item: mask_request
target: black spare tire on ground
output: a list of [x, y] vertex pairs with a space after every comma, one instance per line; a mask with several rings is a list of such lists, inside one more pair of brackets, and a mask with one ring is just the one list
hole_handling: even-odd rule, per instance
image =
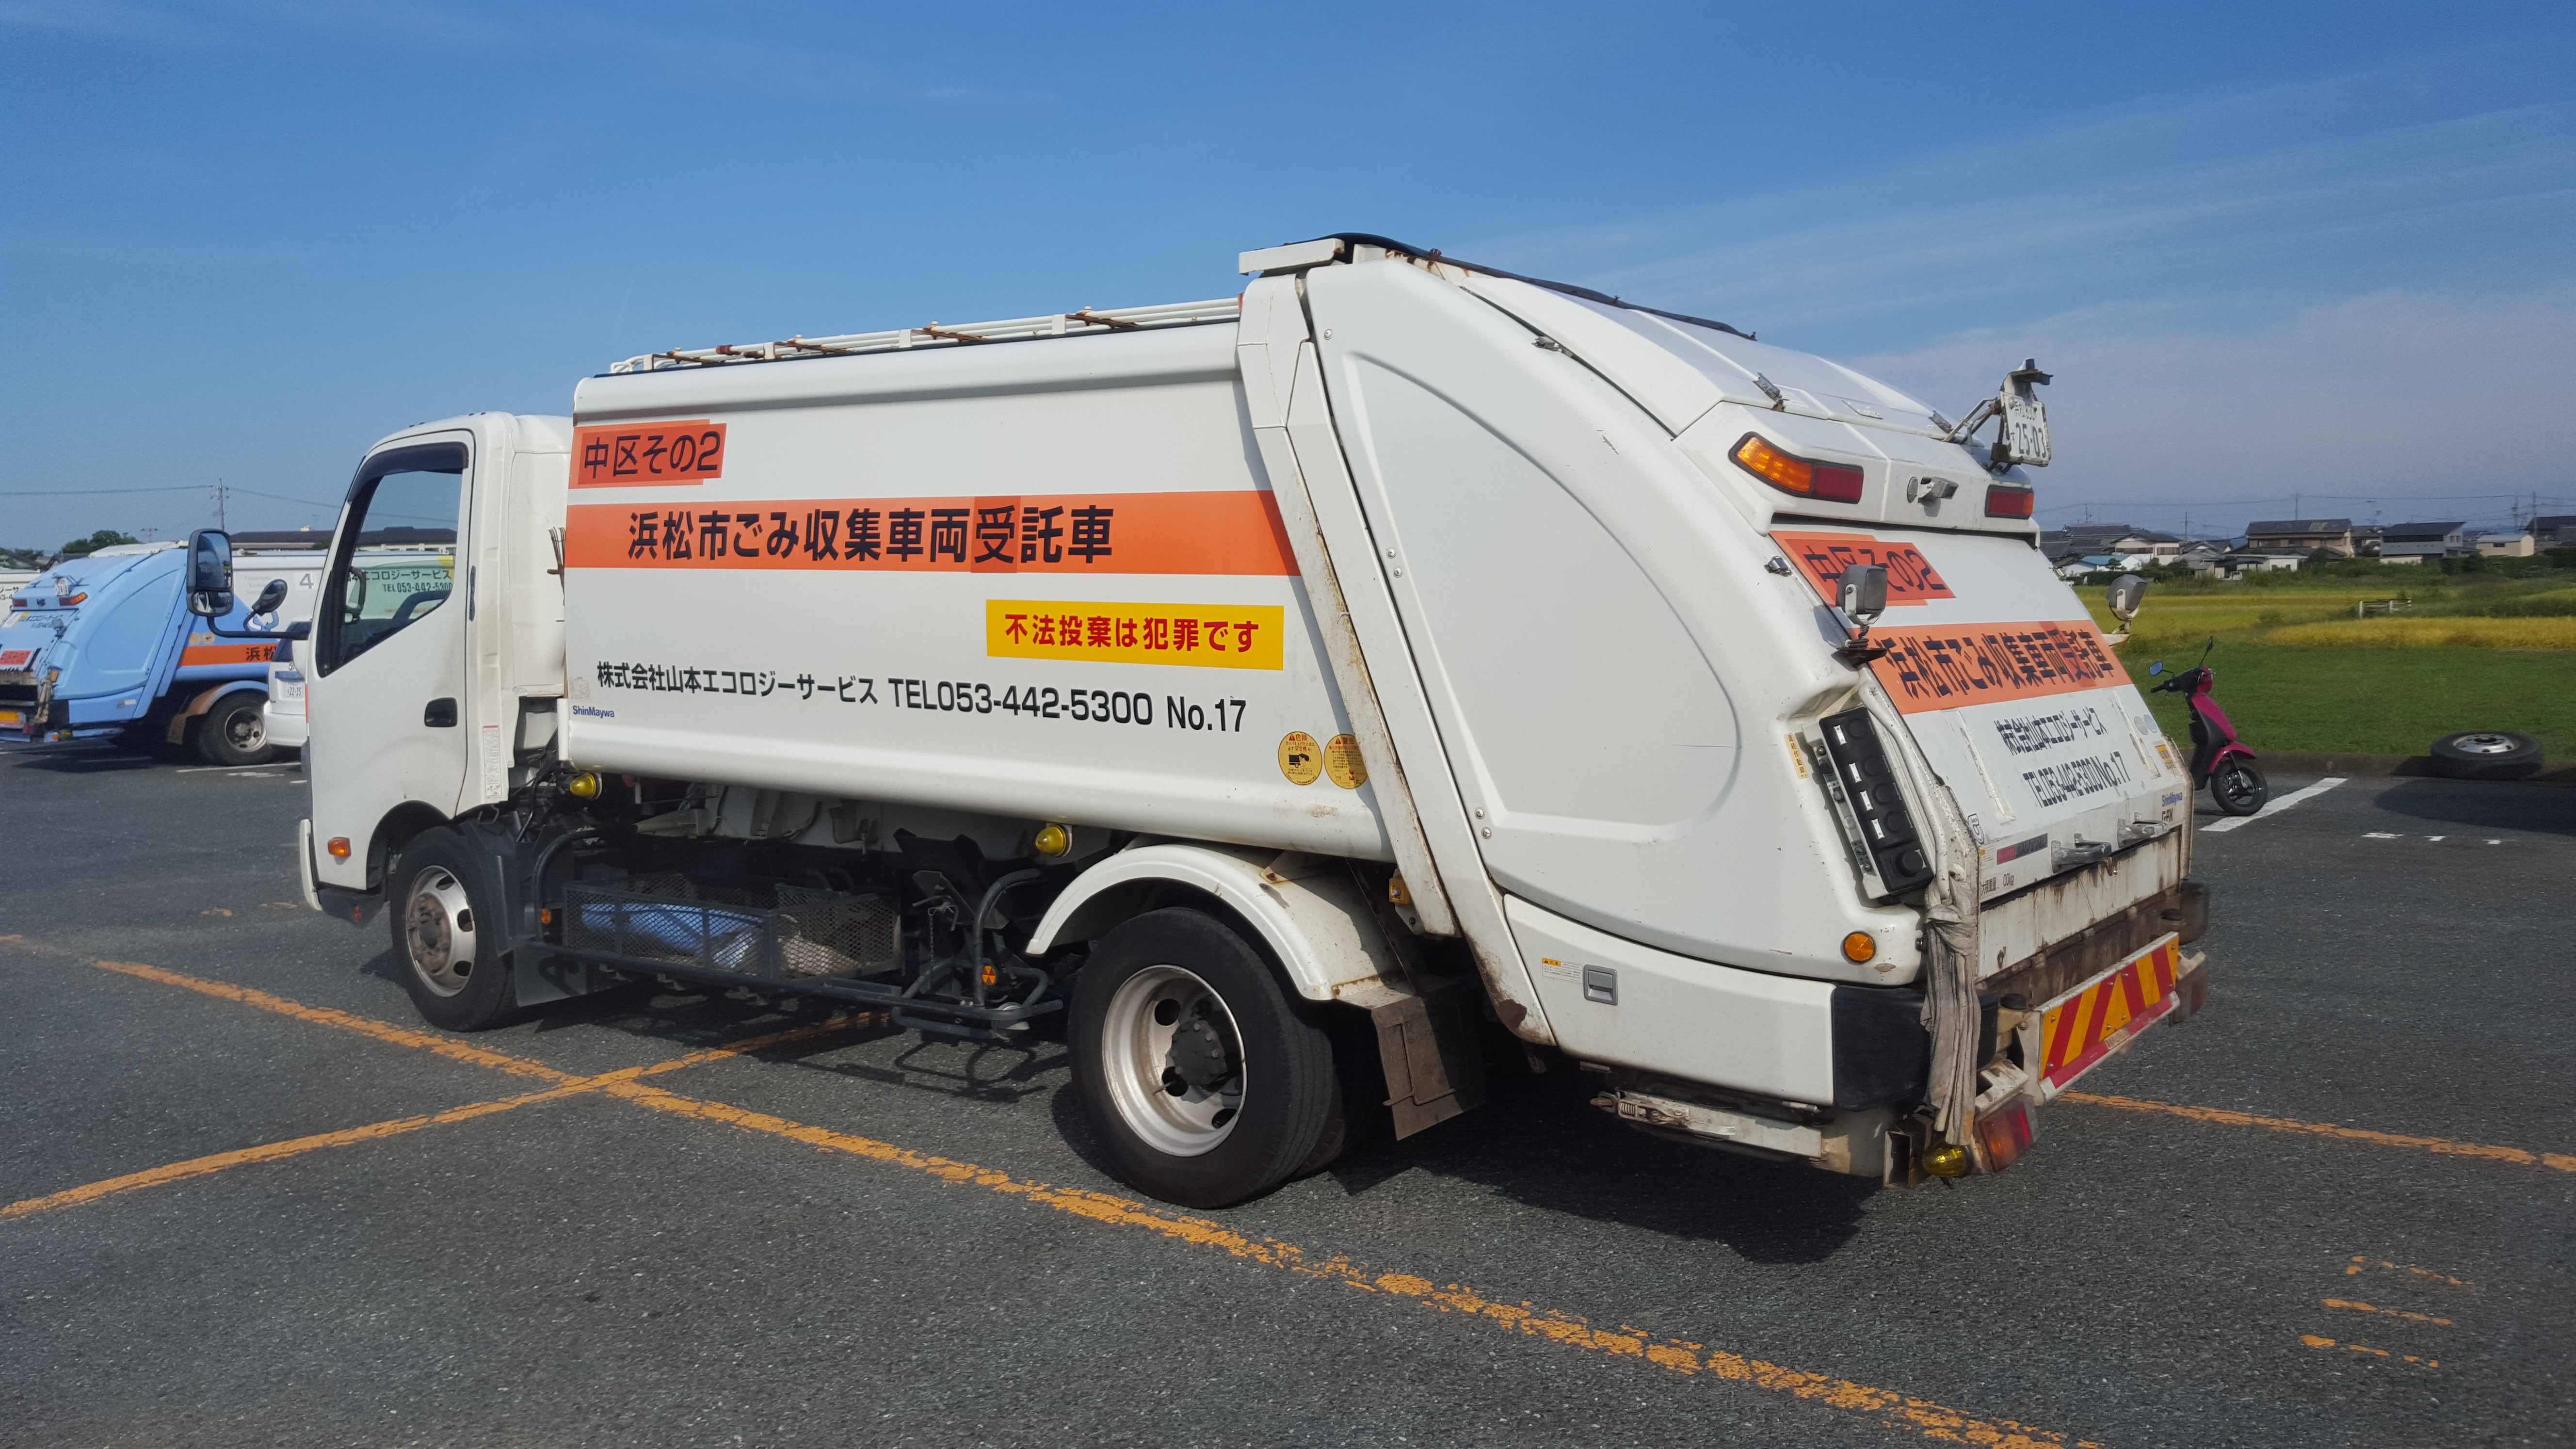
[[2527, 778], [2540, 772], [2544, 756], [2539, 742], [2527, 736], [2507, 731], [2471, 731], [2444, 736], [2433, 743], [2430, 752], [2434, 773], [2453, 779], [2508, 780]]

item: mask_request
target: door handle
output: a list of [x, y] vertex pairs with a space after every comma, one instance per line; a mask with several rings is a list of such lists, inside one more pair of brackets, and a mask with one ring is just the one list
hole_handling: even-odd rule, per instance
[[457, 723], [457, 701], [453, 698], [440, 698], [428, 702], [423, 715], [423, 725], [429, 727], [455, 727]]

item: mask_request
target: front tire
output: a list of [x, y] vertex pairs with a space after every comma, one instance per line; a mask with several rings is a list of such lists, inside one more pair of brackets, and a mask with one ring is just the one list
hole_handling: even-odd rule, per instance
[[1101, 939], [1077, 978], [1070, 1011], [1074, 1070], [1087, 1120], [1110, 1154], [1122, 1179], [1159, 1200], [1198, 1209], [1232, 1205], [1267, 1191], [1319, 1156], [1335, 1101], [1332, 1045], [1314, 1008], [1286, 996], [1264, 956], [1235, 932], [1201, 910], [1170, 908], [1132, 918]]
[[484, 884], [484, 871], [460, 833], [442, 828], [417, 835], [403, 850], [389, 873], [389, 915], [395, 955], [402, 968], [405, 986], [423, 1018], [441, 1028], [465, 1033], [495, 1026], [508, 1015], [515, 1002], [502, 918]]
[[2260, 811], [2269, 798], [2268, 782], [2257, 765], [2240, 757], [2221, 762], [2210, 778], [2210, 787], [2214, 800], [2223, 812], [2232, 816], [2250, 816]]
[[222, 697], [197, 723], [195, 741], [198, 754], [206, 764], [221, 767], [238, 767], [262, 764], [271, 758], [262, 711], [264, 696], [244, 691]]

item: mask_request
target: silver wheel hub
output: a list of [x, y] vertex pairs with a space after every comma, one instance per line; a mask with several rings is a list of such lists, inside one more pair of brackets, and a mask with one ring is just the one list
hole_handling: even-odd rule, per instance
[[1101, 1045], [1105, 1086], [1122, 1119], [1149, 1147], [1172, 1156], [1197, 1156], [1212, 1150], [1229, 1137], [1240, 1115], [1246, 1078], [1239, 1032], [1225, 1003], [1203, 979], [1181, 967], [1162, 965], [1143, 969], [1120, 986], [1105, 1011]]
[[2484, 754], [2499, 754], [2511, 752], [2514, 747], [2513, 741], [2505, 736], [2491, 733], [2480, 733], [2461, 736], [2452, 741], [2453, 747], [2467, 753]]
[[476, 922], [464, 885], [452, 872], [443, 867], [429, 867], [415, 878], [406, 911], [405, 938], [412, 969], [428, 988], [440, 996], [454, 996], [465, 989], [473, 970], [476, 951]]
[[264, 744], [265, 736], [264, 723], [261, 713], [255, 708], [235, 711], [226, 722], [226, 732], [230, 742], [236, 747], [246, 750], [255, 749]]

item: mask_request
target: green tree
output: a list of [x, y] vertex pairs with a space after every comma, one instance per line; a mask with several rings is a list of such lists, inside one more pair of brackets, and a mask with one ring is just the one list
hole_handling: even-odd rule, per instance
[[120, 532], [103, 529], [84, 539], [76, 539], [66, 543], [60, 553], [65, 557], [82, 557], [109, 546], [139, 543], [138, 539]]

